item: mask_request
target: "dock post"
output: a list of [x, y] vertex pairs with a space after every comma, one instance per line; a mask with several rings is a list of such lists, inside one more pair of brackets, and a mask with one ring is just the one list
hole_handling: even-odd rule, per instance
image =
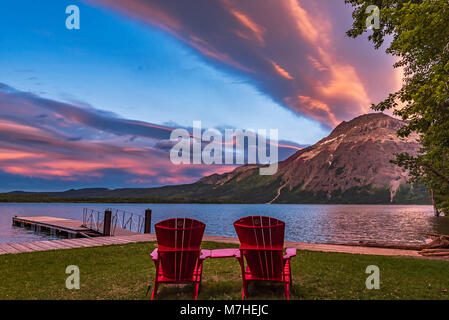
[[150, 209], [146, 209], [145, 212], [145, 220], [144, 233], [146, 234], [150, 234], [151, 232], [151, 226], [152, 210]]
[[110, 236], [111, 234], [111, 225], [112, 211], [110, 210], [105, 210], [104, 215], [103, 233], [104, 236]]

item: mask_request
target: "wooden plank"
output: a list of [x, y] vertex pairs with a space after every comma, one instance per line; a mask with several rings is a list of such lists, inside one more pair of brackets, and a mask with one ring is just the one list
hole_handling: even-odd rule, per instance
[[115, 236], [107, 237], [85, 238], [50, 240], [7, 244], [1, 245], [1, 252], [8, 253], [15, 253], [39, 251], [57, 250], [87, 247], [94, 247], [106, 245], [115, 245], [138, 242], [142, 239], [146, 240], [146, 237], [142, 238], [141, 235], [134, 235], [130, 236], [126, 236], [114, 237]]
[[2, 245], [2, 249], [8, 253], [14, 254], [19, 253], [21, 252], [15, 248], [10, 246], [9, 244], [4, 244], [6, 245]]
[[116, 228], [114, 231], [113, 236], [121, 236], [132, 235], [136, 235], [137, 233], [132, 231], [120, 228]]
[[43, 251], [46, 249], [41, 247], [37, 244], [37, 240], [36, 242], [28, 242], [20, 243], [24, 246], [28, 248], [32, 251]]
[[[76, 240], [81, 246], [86, 247], [92, 246], [92, 241], [91, 243], [90, 238], [77, 238]], [[75, 240], [74, 238], [73, 240]]]
[[115, 244], [120, 245], [124, 244], [135, 243], [135, 241], [128, 240], [118, 239], [113, 239], [109, 240], [111, 244]]
[[63, 243], [62, 240], [51, 240], [48, 242], [50, 242], [58, 249], [70, 249], [71, 247], [70, 245], [66, 244]]
[[127, 240], [136, 241], [152, 241], [156, 240], [156, 237], [149, 237], [149, 235], [137, 234], [139, 235], [125, 236], [114, 236], [114, 238]]
[[82, 227], [82, 222], [77, 220], [68, 219], [44, 216], [38, 216], [36, 217], [14, 217], [13, 219], [14, 221], [27, 223], [45, 227], [53, 229], [58, 229], [64, 231], [68, 231], [79, 232], [87, 231], [91, 230], [85, 227]]
[[115, 242], [110, 239], [98, 239], [97, 241], [102, 245], [107, 245], [116, 244], [116, 242]]
[[62, 240], [52, 240], [54, 241], [54, 245], [58, 247], [58, 249], [72, 249], [73, 247], [74, 246], [69, 243], [62, 242]]
[[145, 235], [137, 235], [136, 234], [135, 239], [138, 239], [140, 243], [141, 242], [155, 241], [157, 240], [155, 235], [151, 234], [147, 234]]
[[134, 242], [131, 240], [115, 237], [115, 236], [113, 237], [104, 238], [102, 237], [103, 240], [108, 242], [111, 243], [121, 243], [119, 244]]
[[98, 245], [103, 245], [104, 241], [100, 239], [100, 237], [96, 238], [90, 238], [85, 240], [88, 240], [93, 246]]
[[[81, 221], [69, 219], [46, 216], [35, 216], [33, 217], [14, 217], [13, 222], [18, 225], [23, 224], [50, 229], [52, 233], [55, 230], [78, 235], [80, 234], [92, 232], [93, 231], [83, 226]], [[130, 240], [119, 239], [115, 240], [111, 240], [107, 241], [103, 240], [84, 243], [83, 242], [79, 243], [69, 242], [57, 244], [55, 249], [59, 249], [100, 245], [108, 245], [134, 242], [137, 240]], [[114, 228], [114, 234], [122, 236], [133, 236], [139, 234], [132, 231], [120, 228]]]
[[42, 246], [44, 246], [48, 248], [47, 250], [56, 250], [61, 248], [58, 246], [53, 242], [49, 240], [45, 240], [47, 241], [39, 241], [39, 244]]
[[48, 244], [47, 241], [35, 241], [37, 242], [33, 242], [33, 244], [43, 249], [44, 250], [53, 250], [54, 248], [54, 247]]
[[82, 243], [81, 239], [66, 239], [68, 240], [63, 240], [65, 244], [66, 243], [70, 244], [75, 248], [90, 247], [91, 245], [89, 243], [83, 242]]
[[14, 248], [20, 252], [32, 252], [33, 250], [29, 248], [18, 243], [12, 243], [8, 245]]

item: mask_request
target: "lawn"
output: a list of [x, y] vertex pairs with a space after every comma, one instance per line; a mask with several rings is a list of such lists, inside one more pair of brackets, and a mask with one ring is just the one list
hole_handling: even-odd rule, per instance
[[[0, 255], [0, 299], [148, 299], [146, 293], [148, 284], [153, 280], [155, 268], [148, 254], [156, 247], [154, 242], [134, 244], [17, 254], [17, 255]], [[293, 282], [292, 299], [449, 299], [449, 277], [447, 273], [449, 269], [449, 262], [444, 261], [391, 257], [298, 251], [298, 255], [292, 261]], [[240, 267], [235, 259], [210, 259], [205, 262], [200, 299], [241, 299]], [[250, 298], [261, 299], [283, 299], [282, 285], [259, 284], [250, 285]], [[193, 292], [192, 285], [176, 286], [165, 285], [159, 288], [159, 299], [191, 299]], [[65, 270], [68, 265], [77, 265], [80, 270], [80, 290], [68, 290], [65, 286], [66, 276]], [[366, 290], [365, 281], [368, 276], [365, 272], [367, 265], [377, 265], [380, 269], [380, 290]], [[202, 247], [209, 249], [232, 247], [228, 244], [205, 242]]]

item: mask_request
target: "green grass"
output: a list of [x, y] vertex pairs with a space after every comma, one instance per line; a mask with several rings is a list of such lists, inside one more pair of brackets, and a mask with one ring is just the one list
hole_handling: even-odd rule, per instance
[[[153, 280], [155, 269], [148, 255], [155, 247], [156, 243], [139, 243], [134, 244], [17, 254], [0, 256], [0, 299], [149, 299], [146, 295], [147, 286]], [[292, 261], [293, 282], [292, 299], [449, 299], [449, 278], [447, 274], [449, 262], [445, 261], [405, 258], [298, 251], [298, 255]], [[210, 259], [205, 261], [200, 299], [241, 299], [240, 267], [235, 259]], [[283, 299], [283, 286], [259, 283], [250, 285], [250, 298], [261, 299]], [[191, 299], [193, 292], [192, 285], [166, 285], [159, 288], [159, 299]], [[68, 265], [76, 265], [80, 268], [81, 284], [80, 290], [68, 290], [65, 286], [66, 275], [65, 270]], [[367, 290], [365, 286], [366, 277], [365, 270], [368, 265], [377, 265], [380, 269], [380, 290]], [[203, 247], [209, 249], [229, 247], [233, 245], [204, 242]]]

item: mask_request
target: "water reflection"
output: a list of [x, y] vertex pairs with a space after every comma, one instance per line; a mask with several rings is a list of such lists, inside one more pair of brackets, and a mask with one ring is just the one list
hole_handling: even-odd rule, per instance
[[26, 230], [12, 226], [12, 219], [13, 215], [22, 216], [54, 216], [82, 220], [82, 208], [87, 207], [101, 211], [111, 207], [142, 214], [146, 208], [151, 208], [153, 212], [153, 223], [164, 219], [176, 217], [190, 217], [206, 222], [206, 234], [212, 235], [235, 236], [233, 221], [248, 215], [265, 215], [277, 218], [286, 222], [286, 240], [293, 241], [323, 243], [355, 243], [361, 241], [374, 241], [404, 243], [421, 243], [425, 237], [415, 232], [423, 232], [449, 234], [449, 219], [442, 217], [438, 218], [433, 216], [432, 206], [355, 205], [227, 205], [205, 204], [0, 204], [0, 243], [18, 242], [49, 239], [49, 234], [36, 234], [30, 230]]

